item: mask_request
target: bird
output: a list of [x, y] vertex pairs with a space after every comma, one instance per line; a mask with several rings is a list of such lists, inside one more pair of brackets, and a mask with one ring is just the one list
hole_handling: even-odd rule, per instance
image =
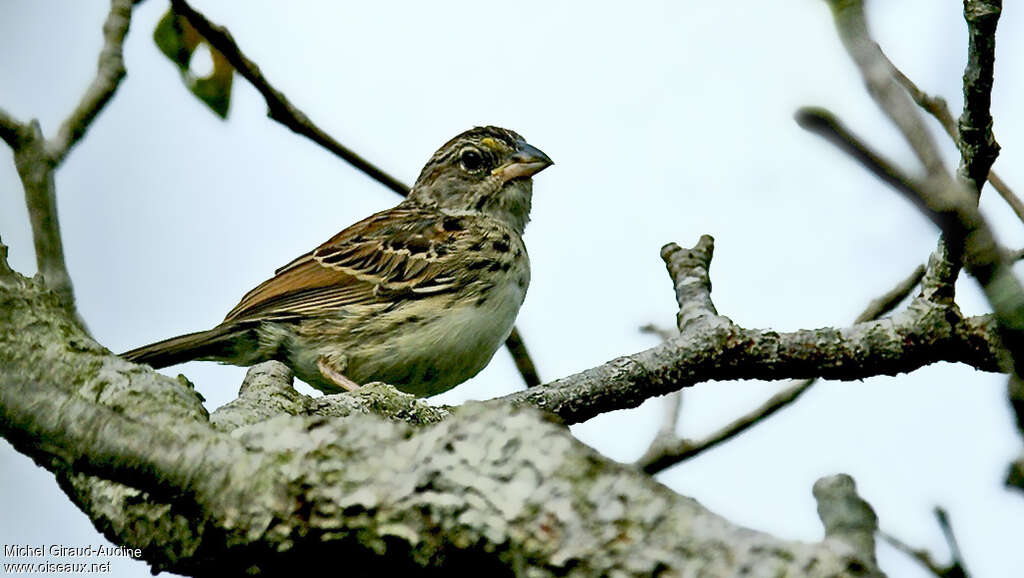
[[327, 394], [353, 390], [369, 382], [384, 382], [422, 398], [446, 391], [481, 372], [510, 333], [531, 281], [529, 259], [522, 236], [531, 214], [533, 176], [554, 163], [547, 155], [512, 130], [483, 125], [461, 133], [438, 149], [424, 166], [407, 197], [396, 206], [374, 214], [342, 230], [321, 245], [278, 269], [274, 276], [249, 291], [215, 328], [152, 343], [121, 354], [122, 358], [157, 369], [193, 360], [209, 360], [244, 367], [274, 359], [288, 365], [298, 378]]

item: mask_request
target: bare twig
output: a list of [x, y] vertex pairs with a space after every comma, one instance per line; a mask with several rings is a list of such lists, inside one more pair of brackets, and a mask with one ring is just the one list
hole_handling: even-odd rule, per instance
[[939, 226], [948, 238], [964, 244], [968, 270], [976, 277], [994, 310], [1002, 332], [1004, 343], [1017, 364], [1024, 363], [1024, 289], [1013, 275], [1004, 252], [997, 245], [991, 231], [968, 193], [947, 175], [943, 178], [937, 175], [925, 180], [914, 180], [907, 176], [894, 164], [872, 150], [829, 113], [821, 110], [803, 109], [798, 114], [798, 121], [803, 127], [824, 137], [858, 160], [869, 170], [900, 191]]
[[679, 332], [675, 329], [670, 329], [653, 323], [649, 323], [640, 327], [640, 333], [655, 335], [659, 337], [665, 342], [678, 336]]
[[258, 66], [243, 53], [227, 29], [211, 22], [203, 15], [195, 10], [184, 0], [171, 0], [172, 9], [184, 18], [215, 48], [224, 55], [233, 67], [263, 96], [268, 108], [268, 116], [293, 131], [308, 138], [336, 155], [367, 175], [403, 197], [408, 194], [409, 187], [339, 142], [322, 130], [304, 113], [293, 105], [284, 94], [269, 83]]
[[994, 171], [990, 170], [988, 177], [988, 181], [992, 186], [1009, 205], [1021, 221], [1024, 221], [1024, 202], [1018, 197], [1004, 180]]
[[934, 510], [935, 516], [949, 547], [952, 561], [952, 566], [961, 568], [961, 575], [967, 575], [964, 569], [963, 558], [950, 521], [949, 516], [946, 510], [940, 506], [936, 506]]
[[513, 327], [512, 331], [506, 340], [506, 346], [511, 354], [518, 370], [528, 387], [534, 387], [541, 384], [538, 372], [522, 338], [517, 328]]
[[1000, 151], [992, 132], [993, 119], [990, 112], [995, 52], [995, 34], [1002, 6], [1001, 0], [964, 0], [964, 13], [969, 35], [968, 60], [963, 77], [964, 105], [958, 124], [960, 138], [961, 162], [959, 172], [976, 190], [980, 191]]
[[112, 0], [110, 11], [104, 25], [104, 46], [99, 57], [98, 74], [73, 112], [61, 126], [56, 137], [50, 142], [45, 138], [37, 121], [21, 123], [5, 112], [0, 110], [0, 137], [12, 148], [18, 172], [22, 182], [31, 223], [38, 270], [48, 286], [58, 294], [63, 304], [71, 310], [75, 310], [74, 290], [66, 265], [57, 210], [54, 173], [74, 145], [84, 134], [88, 127], [112, 96], [124, 75], [122, 51], [123, 42], [129, 26], [132, 4], [132, 0]]
[[[664, 412], [661, 425], [650, 445], [649, 452], [653, 447], [671, 443], [679, 438], [676, 433], [678, 428], [683, 406], [683, 391], [680, 389], [665, 396], [663, 402]], [[679, 336], [678, 330], [672, 330], [650, 323], [640, 327], [641, 333], [658, 335], [664, 342]]]
[[1009, 465], [1006, 481], [1007, 486], [1020, 490], [1024, 490], [1024, 455], [1022, 455]]
[[[184, 0], [170, 0], [174, 11], [187, 19], [192, 26], [215, 48], [224, 55], [231, 64], [263, 97], [267, 105], [269, 117], [293, 131], [312, 140], [376, 181], [403, 197], [407, 195], [410, 187], [340, 143], [320, 128], [303, 112], [293, 105], [283, 93], [270, 84], [257, 65], [244, 54], [227, 29], [212, 22], [193, 8]], [[505, 344], [512, 355], [518, 370], [528, 387], [539, 385], [540, 379], [535, 365], [517, 328], [513, 328]]]
[[891, 72], [891, 64], [883, 57], [876, 43], [869, 37], [862, 0], [826, 0], [832, 9], [840, 39], [851, 58], [859, 68], [866, 84], [867, 91], [901, 132], [929, 175], [936, 176], [948, 175], [934, 141], [904, 90], [897, 84]]
[[[862, 1], [852, 0], [829, 0], [840, 36], [851, 56], [861, 69], [870, 93], [888, 117], [900, 128], [928, 173], [925, 179], [911, 179], [878, 155], [862, 155], [857, 158], [874, 172], [893, 176], [898, 189], [916, 203], [940, 228], [954, 246], [962, 246], [968, 271], [975, 276], [994, 310], [1004, 344], [1014, 360], [1014, 370], [1020, 375], [1024, 369], [1024, 288], [1012, 273], [989, 227], [976, 206], [975, 197], [951, 177], [942, 164], [936, 148], [914, 106], [889, 73], [890, 68], [867, 33]], [[848, 150], [869, 151], [868, 147], [847, 131], [840, 134], [838, 122], [825, 121], [815, 125], [835, 141], [846, 141]]]
[[[765, 420], [794, 402], [817, 382], [817, 377], [799, 381], [777, 392], [755, 409], [735, 419], [723, 427], [699, 440], [691, 440], [680, 438], [674, 434], [675, 428], [673, 424], [672, 436], [658, 435], [643, 456], [636, 461], [636, 466], [653, 475], [681, 462], [691, 458], [730, 440]], [[876, 319], [890, 312], [911, 293], [924, 276], [925, 266], [918, 266], [911, 274], [885, 294], [871, 301], [867, 307], [856, 319], [856, 324]]]
[[77, 106], [60, 127], [56, 136], [48, 145], [49, 152], [54, 165], [60, 164], [69, 152], [82, 137], [94, 119], [112, 97], [126, 73], [123, 56], [123, 42], [129, 28], [132, 6], [131, 0], [114, 0], [111, 4], [111, 9], [103, 26], [104, 46], [99, 56], [97, 74]]
[[37, 267], [47, 286], [56, 292], [65, 306], [73, 310], [75, 302], [72, 282], [66, 265], [57, 210], [53, 163], [48, 155], [46, 140], [37, 121], [32, 120], [22, 133], [18, 148], [14, 152], [15, 163], [24, 188], [26, 204], [32, 228]]
[[878, 534], [893, 547], [919, 562], [926, 569], [939, 578], [968, 578], [969, 574], [967, 572], [956, 540], [946, 512], [942, 507], [936, 507], [934, 511], [940, 527], [945, 537], [951, 553], [951, 563], [947, 566], [937, 563], [932, 555], [927, 550], [914, 548], [901, 540], [885, 532], [879, 531]]
[[0, 107], [0, 139], [6, 142], [12, 150], [17, 149], [20, 144], [20, 134], [23, 132], [25, 124], [16, 119]]
[[[892, 70], [867, 32], [862, 0], [828, 0], [834, 15], [838, 32], [850, 55], [860, 68], [869, 92], [883, 111], [901, 130], [927, 171], [925, 179], [910, 179], [899, 170], [896, 182], [910, 185], [896, 187], [915, 202], [930, 219], [942, 229], [944, 237], [964, 255], [964, 264], [980, 285], [994, 311], [1001, 340], [1012, 360], [1010, 391], [1012, 399], [1015, 386], [1024, 376], [1024, 288], [1011, 270], [1010, 263], [976, 204], [978, 187], [982, 185], [999, 150], [991, 133], [991, 116], [989, 112], [995, 30], [1001, 6], [1000, 0], [964, 0], [965, 12], [971, 37], [968, 65], [965, 74], [965, 112], [959, 123], [961, 159], [960, 182], [954, 181], [936, 159], [938, 155], [906, 93], [894, 89], [896, 82], [889, 73], [880, 74], [879, 70]], [[837, 123], [824, 122], [819, 124], [833, 141], [847, 141], [846, 149], [867, 150], [851, 133], [840, 134]], [[892, 163], [878, 162], [880, 157], [861, 155], [858, 159], [876, 173], [893, 173]]]
[[947, 578], [946, 568], [936, 562], [929, 551], [922, 549], [917, 549], [907, 544], [894, 536], [883, 531], [879, 531], [879, 537], [886, 541], [889, 545], [915, 560], [931, 573], [940, 578]]
[[844, 473], [818, 479], [813, 486], [813, 494], [816, 501], [819, 517], [825, 527], [825, 535], [827, 539], [834, 539], [845, 543], [853, 549], [855, 553], [873, 568], [877, 566], [875, 548], [875, 535], [878, 531], [878, 519], [870, 504], [858, 495], [854, 479]]
[[[960, 141], [956, 119], [952, 115], [945, 99], [941, 97], [933, 97], [925, 93], [899, 69], [889, 61], [894, 77], [904, 88], [915, 102], [938, 121], [946, 133], [959, 148]], [[1010, 207], [1022, 222], [1024, 220], [1024, 204], [1008, 185], [995, 171], [990, 169], [988, 176], [988, 181]], [[882, 55], [888, 60], [883, 51]]]

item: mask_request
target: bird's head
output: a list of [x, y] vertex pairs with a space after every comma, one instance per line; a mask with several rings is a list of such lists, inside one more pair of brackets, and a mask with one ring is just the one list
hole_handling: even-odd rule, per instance
[[475, 127], [455, 137], [440, 148], [424, 167], [409, 195], [409, 201], [423, 205], [434, 206], [453, 212], [482, 212], [502, 221], [521, 233], [529, 219], [532, 191], [532, 176], [553, 163], [546, 154], [529, 144], [515, 132], [497, 127]]

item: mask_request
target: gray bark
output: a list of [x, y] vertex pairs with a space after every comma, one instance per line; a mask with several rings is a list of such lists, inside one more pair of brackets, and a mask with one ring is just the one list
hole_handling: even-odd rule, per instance
[[[273, 572], [318, 559], [383, 574], [398, 572], [429, 575], [461, 570], [530, 576], [651, 575], [855, 576], [876, 574], [871, 557], [846, 541], [833, 539], [813, 544], [785, 541], [729, 523], [691, 499], [677, 495], [636, 469], [607, 460], [575, 440], [566, 428], [534, 410], [493, 403], [472, 404], [453, 411], [431, 408], [382, 384], [360, 392], [311, 400], [287, 388], [290, 376], [276, 363], [253, 368], [239, 400], [209, 418], [190, 384], [120, 360], [93, 341], [73, 321], [54, 293], [16, 274], [6, 274], [0, 287], [0, 344], [2, 432], [18, 449], [55, 473], [63, 488], [104, 534], [117, 544], [141, 548], [153, 569], [192, 574]], [[261, 409], [245, 418], [246, 407]]]

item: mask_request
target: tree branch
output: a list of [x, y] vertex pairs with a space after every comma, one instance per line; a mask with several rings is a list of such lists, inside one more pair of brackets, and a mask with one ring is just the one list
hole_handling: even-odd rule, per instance
[[[977, 278], [995, 312], [1003, 334], [1003, 339], [1017, 364], [1024, 364], [1024, 290], [1009, 269], [987, 224], [978, 211], [970, 194], [953, 180], [943, 166], [933, 143], [905, 93], [901, 91], [887, 72], [888, 68], [875, 45], [868, 36], [861, 2], [830, 0], [841, 37], [865, 78], [869, 91], [883, 110], [900, 129], [927, 170], [927, 178], [920, 180], [909, 179], [878, 155], [857, 157], [873, 172], [898, 176], [889, 182], [915, 202], [943, 231], [948, 238], [964, 243], [968, 270]], [[834, 120], [817, 124], [818, 129], [831, 130], [835, 141], [846, 141], [852, 149], [870, 150]]]
[[[671, 419], [653, 441], [650, 446], [634, 465], [650, 475], [656, 474], [670, 467], [700, 454], [732, 439], [767, 419], [782, 409], [793, 403], [817, 382], [817, 377], [796, 382], [777, 392], [755, 409], [739, 417], [700, 440], [691, 440], [680, 437], [675, 433], [678, 416]], [[861, 323], [879, 318], [891, 311], [910, 294], [924, 276], [925, 266], [919, 266], [911, 274], [885, 294], [871, 301], [865, 310], [856, 318], [855, 323]]]
[[[306, 137], [337, 156], [379, 183], [403, 197], [407, 195], [410, 187], [340, 143], [320, 128], [303, 112], [293, 105], [283, 93], [270, 84], [257, 65], [242, 52], [227, 28], [213, 23], [183, 0], [171, 0], [172, 9], [182, 16], [215, 48], [224, 55], [228, 61], [263, 97], [267, 105], [269, 117], [296, 133]], [[514, 327], [505, 344], [512, 356], [517, 368], [528, 387], [534, 387], [541, 382], [535, 365], [518, 330]]]
[[22, 133], [18, 148], [14, 150], [16, 167], [23, 186], [32, 229], [37, 268], [47, 285], [57, 292], [65, 306], [74, 311], [75, 303], [73, 286], [66, 264], [57, 209], [54, 175], [55, 166], [50, 158], [46, 141], [37, 121], [33, 119]]
[[861, 558], [869, 561], [871, 566], [875, 566], [875, 544], [874, 537], [878, 530], [878, 519], [871, 506], [858, 495], [853, 477], [843, 474], [820, 478], [814, 485], [813, 494], [817, 504], [818, 514], [824, 525], [826, 540], [836, 540], [846, 544], [854, 550]]
[[414, 426], [419, 426], [437, 423], [450, 416], [454, 409], [444, 406], [432, 406], [423, 399], [399, 391], [392, 386], [380, 383], [369, 383], [350, 393], [326, 395], [315, 397], [307, 396], [293, 389], [293, 374], [288, 367], [278, 361], [268, 361], [251, 367], [248, 371], [237, 398], [216, 410], [210, 417], [211, 424], [220, 431], [229, 432], [241, 427], [252, 425], [279, 415], [337, 417], [372, 414], [379, 415]]
[[961, 152], [961, 164], [959, 172], [976, 190], [980, 191], [999, 152], [999, 146], [992, 133], [993, 120], [990, 112], [995, 52], [995, 34], [1002, 6], [1001, 0], [964, 0], [964, 13], [969, 35], [968, 60], [963, 77], [964, 107], [958, 123], [959, 145]]
[[[52, 293], [20, 276], [16, 284], [0, 288], [0, 339], [0, 429], [18, 449], [57, 474], [62, 486], [112, 541], [142, 550], [153, 570], [193, 574], [278, 574], [298, 565], [343, 560], [352, 568], [373, 568], [373, 575], [463, 575], [471, 571], [528, 573], [532, 576], [611, 575], [628, 568], [629, 574], [737, 575], [754, 568], [777, 576], [874, 576], [872, 555], [833, 538], [817, 544], [784, 541], [734, 525], [628, 467], [609, 461], [575, 440], [569, 430], [534, 411], [474, 404], [461, 407], [442, 422], [416, 429], [357, 412], [344, 419], [280, 415], [254, 423], [210, 425], [190, 385], [113, 357], [72, 323]], [[252, 372], [242, 399], [289, 377], [272, 363]]]
[[11, 149], [15, 150], [20, 147], [21, 134], [25, 131], [25, 124], [17, 120], [2, 108], [0, 108], [0, 139], [6, 142]]
[[[99, 58], [98, 73], [79, 104], [59, 130], [56, 138], [48, 142], [43, 135], [38, 122], [34, 120], [26, 124], [21, 123], [0, 109], [0, 136], [13, 150], [17, 169], [22, 182], [31, 223], [38, 270], [48, 286], [55, 290], [66, 307], [75, 312], [74, 290], [65, 259], [58, 217], [53, 173], [114, 93], [124, 75], [122, 45], [129, 26], [132, 6], [132, 0], [111, 0], [111, 8], [103, 28], [105, 43]], [[78, 322], [84, 327], [84, 321], [78, 316]]]
[[535, 387], [541, 384], [541, 380], [536, 367], [528, 351], [524, 340], [519, 332], [517, 327], [514, 327], [506, 340], [505, 344], [511, 355], [515, 364], [527, 387]]
[[701, 287], [684, 279], [703, 279], [710, 265], [711, 241], [709, 236], [692, 252], [671, 244], [661, 251], [675, 284], [685, 296], [679, 309], [688, 311], [685, 333], [645, 351], [612, 360], [602, 365], [542, 386], [499, 398], [496, 402], [537, 407], [555, 414], [568, 423], [579, 423], [606, 411], [635, 407], [647, 399], [709, 380], [820, 378], [848, 380], [907, 372], [937, 361], [958, 361], [986, 371], [998, 371], [1007, 361], [989, 318], [963, 319], [955, 305], [936, 305], [917, 298], [906, 310], [884, 320], [861, 323], [845, 328], [826, 328], [782, 333], [738, 327], [727, 318], [709, 312], [710, 280], [700, 281]]
[[263, 96], [268, 108], [268, 116], [296, 133], [306, 137], [331, 152], [368, 176], [403, 197], [408, 195], [409, 187], [339, 142], [317, 126], [309, 117], [290, 102], [287, 97], [267, 80], [256, 63], [251, 60], [242, 52], [227, 28], [214, 24], [183, 0], [171, 0], [172, 9], [187, 20], [206, 41], [224, 55], [230, 64]]
[[[889, 60], [887, 56], [882, 51], [883, 56], [891, 67], [892, 74], [908, 93], [915, 103], [935, 118], [943, 128], [946, 133], [959, 148], [960, 144], [957, 122], [953, 117], [945, 100], [941, 97], [933, 97], [923, 92], [920, 88]], [[1024, 203], [1012, 190], [1009, 186], [995, 171], [990, 169], [988, 175], [988, 181], [1010, 207], [1021, 221], [1024, 221]], [[962, 149], [962, 161], [964, 152]]]
[[[861, 0], [828, 0], [832, 8], [839, 34], [852, 58], [859, 66], [871, 95], [911, 144], [927, 172], [926, 178], [917, 180], [899, 177], [897, 188], [917, 204], [942, 230], [945, 237], [963, 249], [966, 268], [978, 281], [995, 313], [1001, 340], [1011, 356], [1014, 374], [1009, 387], [1013, 403], [1014, 384], [1024, 375], [1024, 288], [1013, 274], [1006, 253], [997, 244], [992, 231], [978, 209], [975, 195], [950, 177], [938, 159], [938, 153], [905, 92], [898, 91], [892, 76], [878, 71], [891, 69], [867, 31]], [[994, 35], [1000, 4], [999, 0], [989, 2], [965, 0], [965, 11], [971, 35], [971, 52], [965, 78], [965, 112], [960, 123], [962, 166], [971, 184], [982, 185], [998, 150], [991, 133], [991, 117], [989, 112]], [[848, 141], [845, 149], [868, 150], [850, 133], [837, 131], [838, 122], [822, 122], [816, 125], [834, 141]], [[891, 163], [879, 163], [880, 156], [861, 156], [857, 159], [877, 173], [890, 173]]]
[[7, 260], [8, 256], [8, 247], [0, 240], [0, 284], [5, 284], [13, 282], [16, 280], [17, 276], [13, 270], [11, 269]]
[[98, 58], [97, 74], [77, 106], [60, 127], [56, 136], [48, 145], [49, 156], [54, 165], [59, 165], [70, 151], [84, 135], [92, 122], [110, 100], [126, 74], [123, 56], [123, 43], [129, 28], [133, 3], [131, 0], [112, 0], [111, 9], [103, 26], [104, 46]]
[[951, 552], [951, 563], [946, 567], [936, 562], [931, 554], [927, 550], [913, 548], [904, 542], [887, 533], [879, 531], [879, 535], [893, 547], [914, 559], [938, 578], [968, 578], [968, 574], [965, 568], [956, 539], [949, 521], [947, 512], [942, 507], [936, 507], [934, 512]]

